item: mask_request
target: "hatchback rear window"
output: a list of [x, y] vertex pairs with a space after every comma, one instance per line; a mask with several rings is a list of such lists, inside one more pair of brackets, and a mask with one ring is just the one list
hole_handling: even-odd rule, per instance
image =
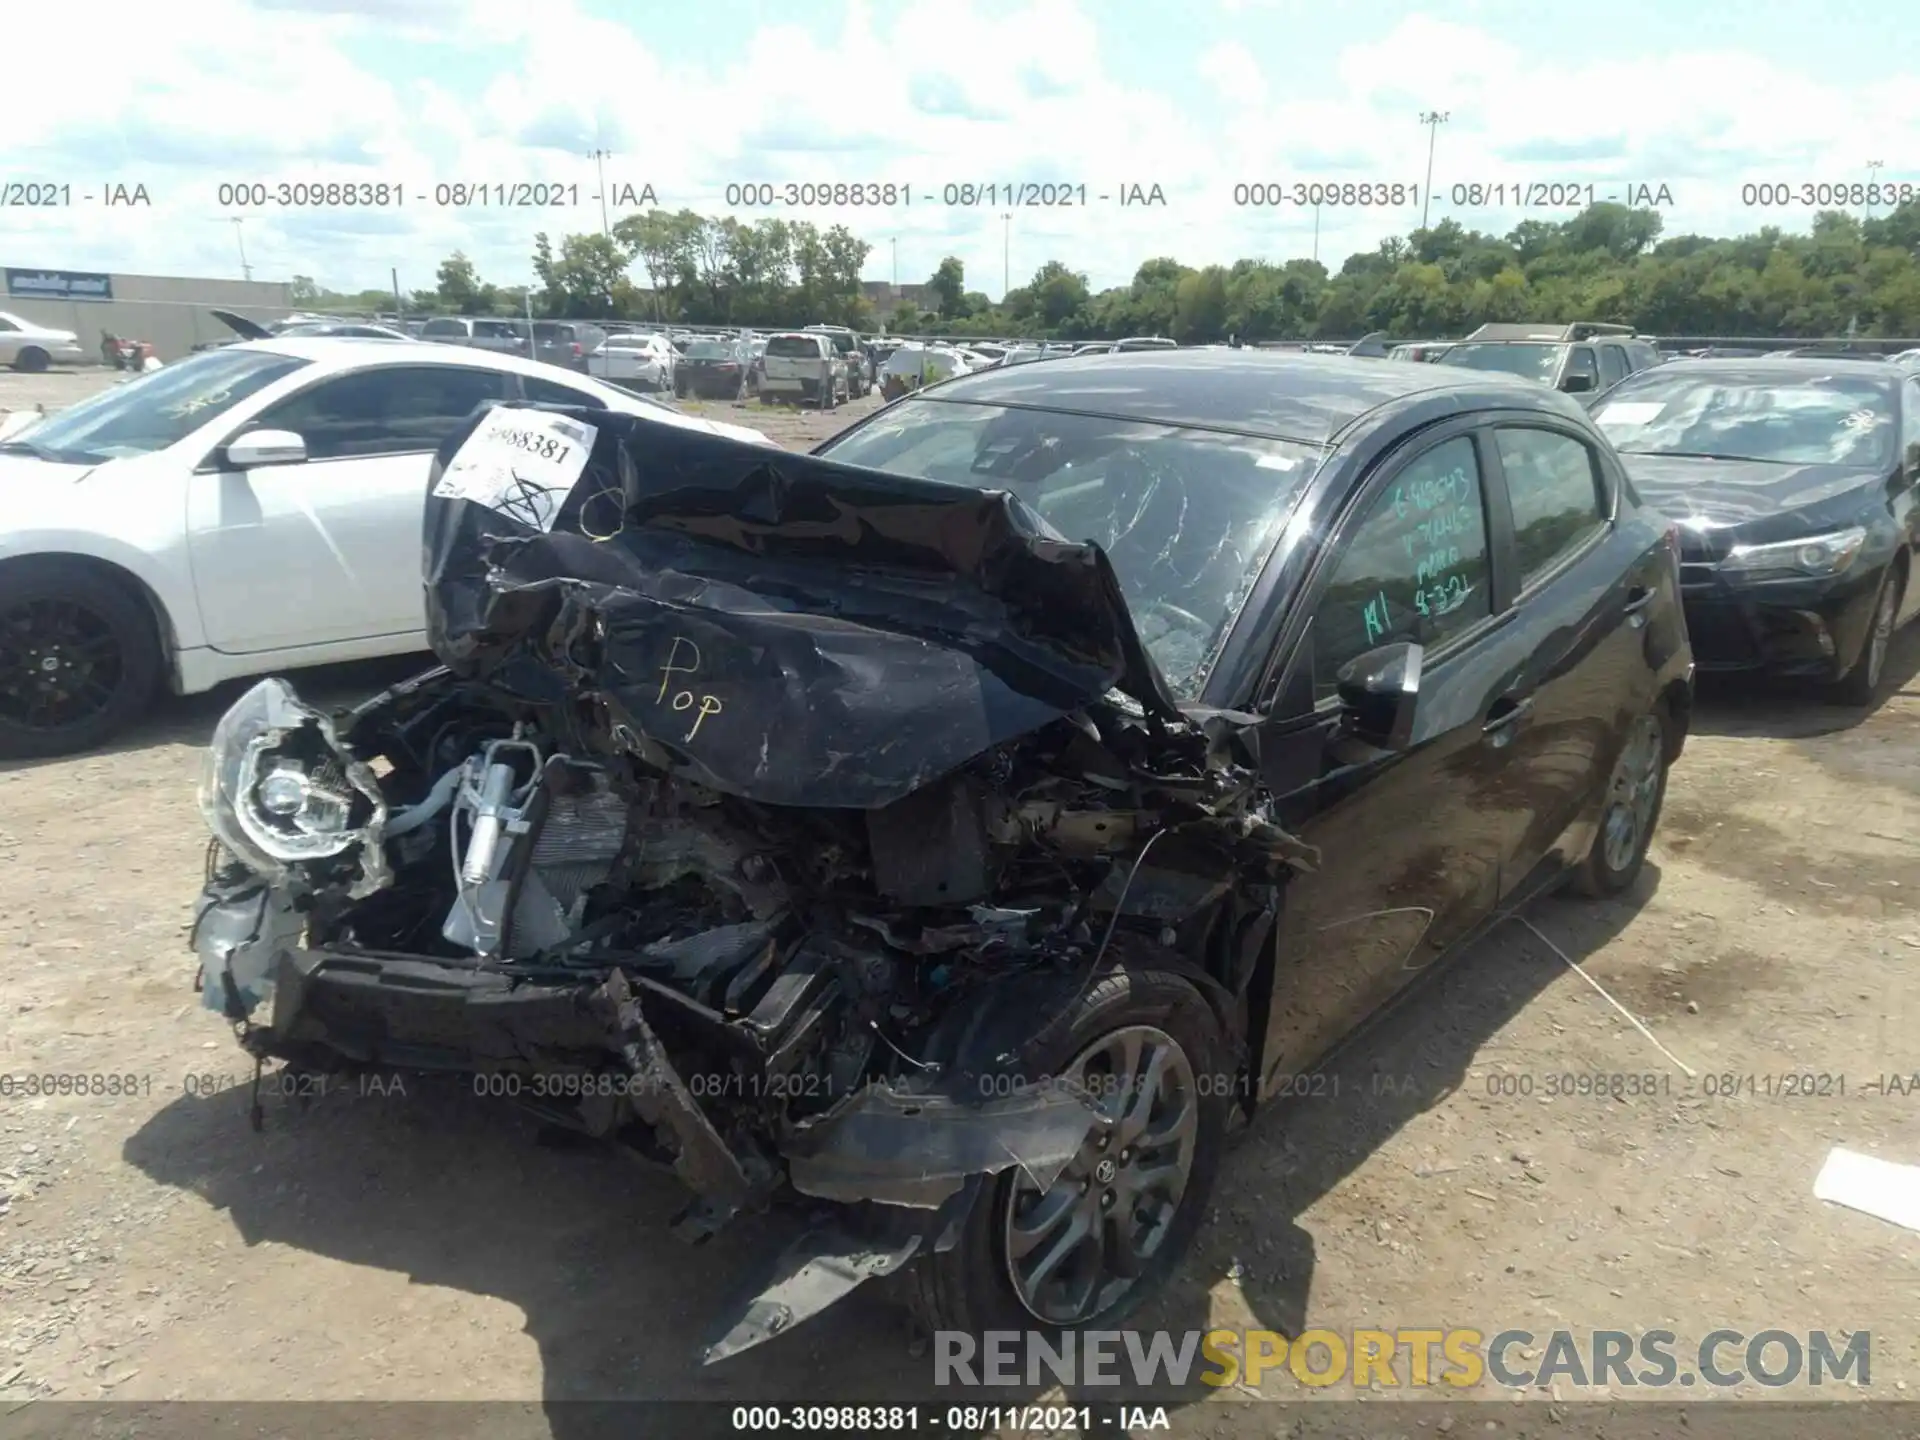
[[819, 358], [818, 341], [810, 337], [794, 336], [776, 336], [769, 340], [766, 351], [767, 356], [779, 358]]

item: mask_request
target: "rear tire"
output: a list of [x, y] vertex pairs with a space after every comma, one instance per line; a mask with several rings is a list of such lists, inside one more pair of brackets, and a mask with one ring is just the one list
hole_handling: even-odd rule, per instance
[[26, 346], [16, 355], [12, 368], [23, 373], [43, 373], [50, 367], [50, 358], [47, 352], [37, 346]]
[[1571, 876], [1571, 888], [1587, 898], [1600, 899], [1614, 897], [1631, 887], [1641, 871], [1661, 813], [1669, 768], [1670, 726], [1664, 704], [1659, 703], [1633, 725], [1611, 775], [1600, 825], [1588, 854]]
[[1837, 683], [1834, 690], [1836, 698], [1843, 704], [1856, 707], [1870, 706], [1878, 696], [1903, 587], [1898, 569], [1890, 565], [1882, 578], [1876, 596], [1869, 629], [1855, 663]]
[[[139, 718], [158, 689], [164, 661], [150, 612], [138, 597], [97, 571], [57, 561], [30, 559], [0, 569], [0, 759], [40, 759], [80, 753], [97, 747]], [[56, 689], [41, 677], [58, 677]]]
[[1080, 1073], [1090, 1098], [1108, 1114], [1061, 1176], [1042, 1192], [1017, 1165], [993, 1178], [981, 1193], [954, 1249], [925, 1256], [909, 1272], [913, 1307], [934, 1331], [1042, 1330], [1050, 1334], [1118, 1323], [1151, 1298], [1182, 1260], [1206, 1214], [1233, 1096], [1231, 1052], [1213, 1008], [1188, 977], [1148, 957], [1115, 967], [1024, 1049], [1020, 1072], [1035, 1077]]

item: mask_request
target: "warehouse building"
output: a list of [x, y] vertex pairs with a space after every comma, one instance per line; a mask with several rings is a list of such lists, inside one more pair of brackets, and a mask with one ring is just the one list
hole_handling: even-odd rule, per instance
[[152, 342], [163, 361], [187, 355], [196, 344], [233, 340], [234, 334], [210, 313], [220, 308], [263, 322], [284, 318], [292, 308], [288, 285], [282, 282], [130, 275], [12, 267], [0, 270], [0, 309], [40, 325], [73, 331], [91, 355], [97, 354], [102, 332]]

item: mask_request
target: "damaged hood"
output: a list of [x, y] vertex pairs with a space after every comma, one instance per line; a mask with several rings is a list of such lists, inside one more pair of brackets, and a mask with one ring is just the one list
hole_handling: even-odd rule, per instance
[[542, 702], [604, 704], [620, 742], [710, 788], [770, 804], [875, 809], [917, 790], [985, 751], [1037, 729], [1117, 689], [1157, 720], [1181, 716], [1135, 629], [1110, 563], [1097, 546], [1065, 542], [1014, 495], [909, 479], [602, 410], [501, 405], [474, 416], [443, 444], [433, 466], [424, 532], [429, 642], [447, 667]]

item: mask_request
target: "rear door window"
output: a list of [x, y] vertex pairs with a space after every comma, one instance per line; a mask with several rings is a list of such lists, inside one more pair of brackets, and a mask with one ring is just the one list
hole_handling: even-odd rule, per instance
[[587, 392], [535, 376], [525, 376], [522, 380], [526, 399], [532, 403], [587, 407], [601, 409], [608, 408], [604, 400]]
[[1538, 428], [1502, 427], [1493, 432], [1512, 510], [1516, 557], [1525, 590], [1606, 526], [1608, 515], [1606, 492], [1597, 460], [1590, 446], [1571, 436]]

